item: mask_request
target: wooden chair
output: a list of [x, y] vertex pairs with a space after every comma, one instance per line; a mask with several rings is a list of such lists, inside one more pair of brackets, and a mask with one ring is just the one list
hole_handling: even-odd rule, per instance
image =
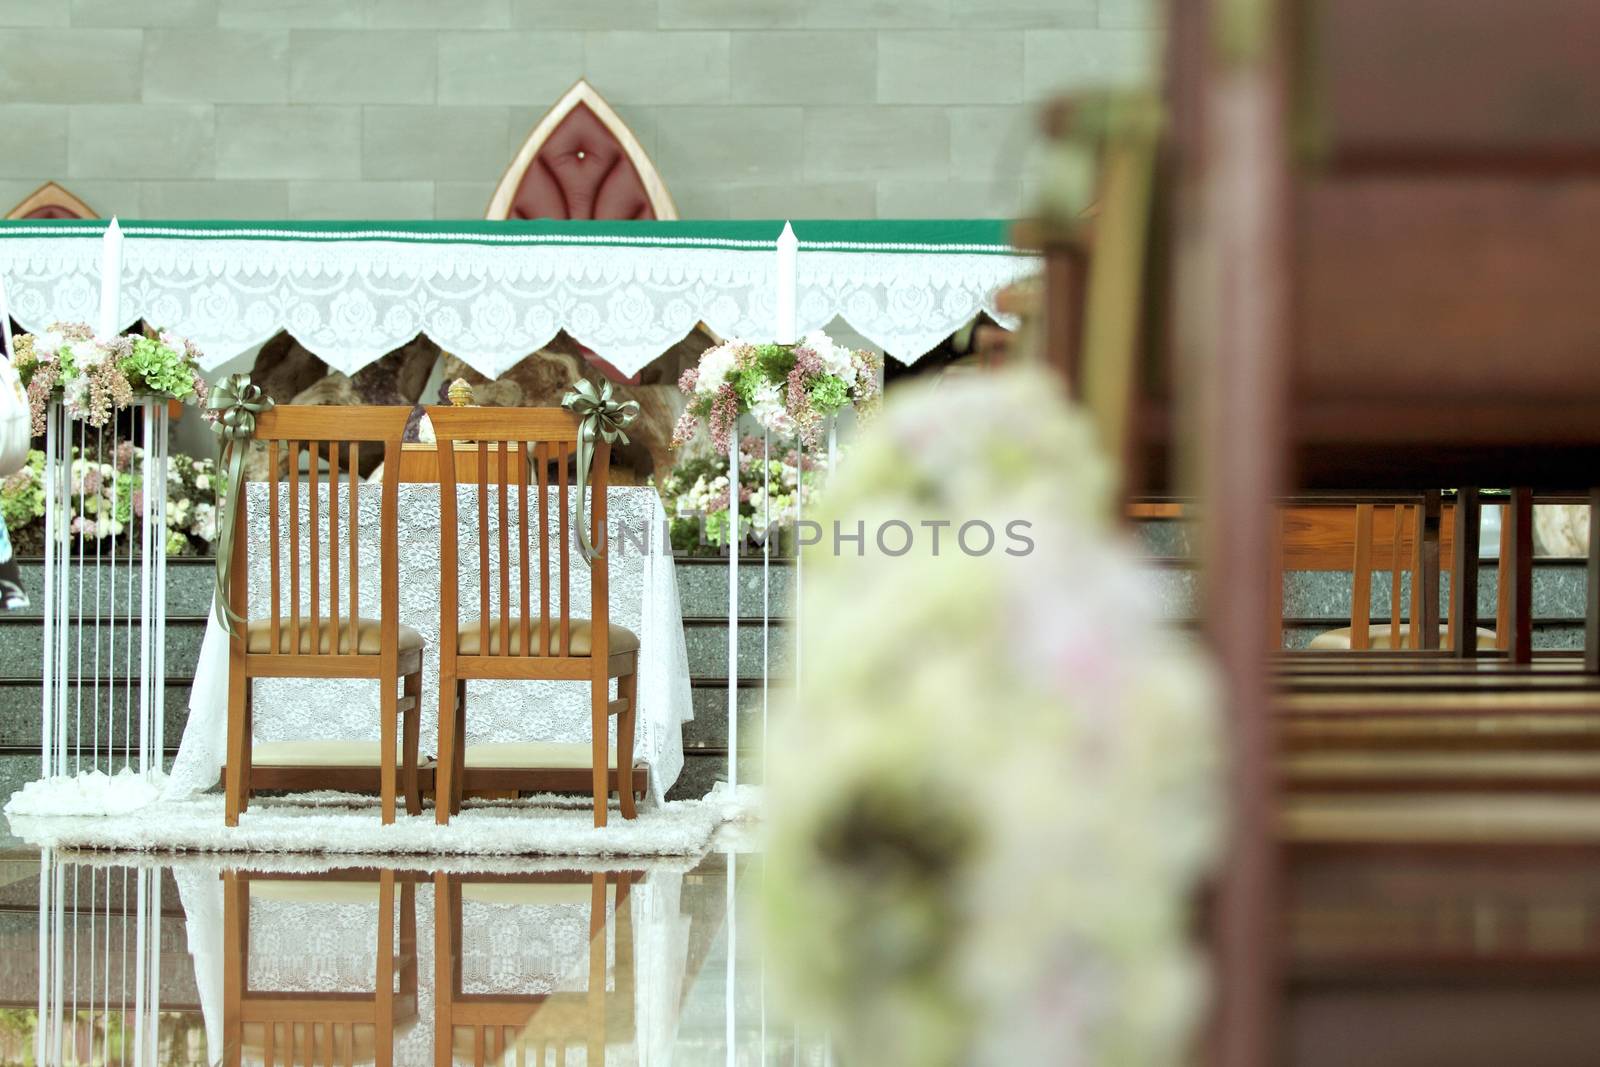
[[[465, 747], [468, 680], [586, 680], [591, 684], [592, 727], [591, 772], [595, 826], [605, 826], [610, 785], [615, 776], [623, 817], [637, 817], [630, 775], [609, 773], [608, 716], [617, 714], [617, 768], [632, 769], [635, 723], [638, 637], [609, 621], [606, 499], [609, 445], [597, 444], [589, 479], [592, 495], [590, 528], [599, 554], [590, 569], [591, 609], [588, 619], [572, 615], [569, 551], [576, 534], [568, 502], [568, 465], [576, 450], [579, 420], [563, 409], [463, 408], [429, 407], [438, 445], [441, 516], [440, 730], [435, 815], [441, 825], [459, 808], [467, 774]], [[459, 615], [456, 442], [476, 442], [479, 460], [476, 465], [478, 613], [465, 619]], [[513, 465], [518, 488], [517, 611], [513, 611], [508, 515], [508, 472]], [[559, 487], [554, 529], [559, 555], [558, 579], [552, 583], [549, 494], [552, 464]], [[528, 495], [530, 487], [538, 498], [537, 539], [530, 538]], [[488, 519], [492, 469], [497, 479], [498, 527]], [[533, 606], [529, 559], [537, 556], [537, 612]], [[611, 678], [618, 678], [618, 699], [609, 699]], [[507, 768], [499, 768], [499, 788], [508, 786]], [[498, 558], [491, 558], [491, 541], [498, 531]], [[552, 593], [558, 594], [558, 615], [552, 615]], [[498, 606], [491, 596], [491, 588], [498, 588]]]
[[[550, 872], [521, 875], [451, 875], [435, 873], [435, 1064], [470, 1063], [477, 1067], [508, 1062], [545, 1064], [547, 1050], [555, 1049], [555, 1063], [566, 1063], [568, 1046], [581, 1042], [587, 1064], [604, 1064], [607, 1039], [627, 1039], [634, 1026], [633, 958], [630, 893], [634, 872]], [[589, 909], [588, 978], [583, 991], [535, 993], [469, 993], [464, 990], [462, 967], [463, 902], [477, 893], [497, 902], [539, 904], [587, 902]], [[614, 899], [615, 965], [612, 989], [607, 989], [607, 897]]]
[[[414, 881], [399, 878], [399, 947], [395, 952], [397, 875], [394, 871], [340, 871], [331, 876], [269, 875], [227, 870], [224, 878], [224, 1064], [240, 1067], [247, 1052], [264, 1067], [292, 1067], [297, 1064], [392, 1065], [396, 1028], [416, 1018], [418, 986]], [[295, 901], [374, 899], [378, 905], [373, 991], [256, 991], [249, 988], [249, 928], [251, 886], [273, 887]]]
[[[1354, 506], [1351, 625], [1318, 634], [1307, 646], [1309, 651], [1377, 651], [1420, 650], [1426, 643], [1424, 632], [1430, 625], [1437, 631], [1437, 585], [1428, 579], [1430, 568], [1429, 551], [1441, 553], [1454, 545], [1440, 537], [1428, 543], [1428, 508], [1437, 508], [1436, 501], [1423, 500], [1414, 505], [1361, 503]], [[1388, 624], [1374, 631], [1371, 621], [1371, 586], [1373, 569], [1383, 569], [1386, 563], [1391, 574]], [[1462, 606], [1459, 600], [1465, 582], [1459, 564], [1463, 552], [1456, 551], [1457, 565], [1453, 568], [1450, 603], [1442, 644], [1445, 649], [1452, 648]], [[1402, 579], [1409, 559], [1412, 580], [1410, 620], [1402, 621]], [[1496, 648], [1497, 635], [1488, 629], [1476, 628], [1478, 649]], [[1432, 574], [1437, 574], [1438, 560], [1431, 560]], [[1435, 515], [1432, 530], [1439, 530], [1439, 517]], [[1476, 545], [1467, 545], [1465, 551], [1476, 551]], [[1377, 537], [1380, 530], [1389, 536]]]
[[[235, 827], [254, 790], [326, 788], [343, 774], [371, 774], [371, 767], [326, 764], [253, 767], [253, 680], [264, 677], [369, 678], [380, 681], [381, 717], [377, 762], [383, 824], [395, 819], [397, 760], [396, 717], [403, 716], [403, 771], [408, 813], [422, 813], [417, 757], [423, 649], [421, 633], [398, 621], [397, 480], [387, 479], [381, 488], [380, 607], [377, 619], [360, 615], [359, 509], [356, 505], [360, 445], [380, 444], [391, 470], [397, 466], [407, 407], [301, 407], [279, 406], [257, 417], [256, 438], [267, 443], [270, 472], [270, 610], [265, 616], [251, 617], [247, 593], [249, 560], [245, 498], [238, 502], [231, 580], [232, 604], [250, 621], [231, 638], [225, 824]], [[302, 452], [309, 456], [307, 546], [301, 544], [300, 463]], [[346, 453], [351, 504], [345, 525], [341, 523], [338, 489], [341, 453]], [[340, 612], [341, 525], [348, 550], [347, 611]], [[280, 515], [280, 460], [287, 455], [287, 516]], [[328, 463], [325, 528], [322, 516], [320, 459]], [[283, 541], [287, 540], [288, 604], [282, 602]], [[309, 574], [309, 598], [302, 601], [302, 549]], [[321, 580], [326, 567], [328, 597], [323, 601]]]

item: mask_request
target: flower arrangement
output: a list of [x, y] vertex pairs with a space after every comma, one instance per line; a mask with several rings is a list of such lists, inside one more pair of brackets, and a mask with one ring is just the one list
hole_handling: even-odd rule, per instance
[[752, 344], [737, 340], [726, 341], [704, 352], [697, 366], [685, 371], [677, 384], [689, 402], [673, 433], [674, 448], [690, 441], [704, 423], [718, 452], [727, 453], [740, 416], [749, 412], [760, 426], [782, 437], [797, 437], [808, 449], [820, 446], [827, 419], [849, 405], [866, 414], [879, 399], [880, 358], [871, 352], [840, 347], [819, 330], [795, 344]]
[[172, 454], [168, 456], [166, 529], [168, 555], [208, 554], [217, 535], [220, 516], [220, 483], [214, 459], [197, 458], [182, 454]]
[[[813, 508], [825, 476], [825, 460], [793, 449], [768, 459], [762, 471], [762, 439], [748, 435], [740, 442], [739, 481], [739, 537], [742, 541], [775, 537], [780, 548], [801, 514]], [[712, 552], [728, 545], [730, 533], [728, 464], [726, 454], [714, 454], [681, 461], [658, 488], [671, 521], [671, 539], [674, 552], [689, 554]]]
[[[144, 497], [141, 470], [142, 450], [124, 441], [107, 462], [92, 449], [74, 447], [69, 476], [70, 531], [81, 540], [96, 541], [120, 539], [135, 516], [143, 515]], [[217, 480], [214, 461], [177, 454], [169, 455], [166, 523], [168, 555], [206, 554], [217, 533]], [[30, 451], [28, 465], [0, 483], [0, 516], [21, 550], [42, 551], [45, 521], [44, 452]]]
[[[1170, 1067], [1184, 1062], [1204, 998], [1204, 970], [1191, 943], [1193, 893], [1218, 851], [1221, 823], [1219, 719], [1212, 671], [1184, 637], [1164, 624], [1150, 578], [1113, 534], [1111, 474], [1084, 419], [1062, 406], [1053, 381], [1015, 369], [963, 383], [961, 390], [908, 386], [891, 409], [860, 437], [814, 517], [827, 529], [865, 527], [867, 552], [807, 550], [804, 647], [806, 702], [780, 718], [768, 748], [766, 908], [772, 958], [794, 1009], [836, 1035], [844, 1064], [978, 1065], [1060, 1063]], [[1018, 523], [1024, 539], [987, 544], [978, 526]], [[886, 551], [876, 551], [874, 531], [893, 530]]]
[[129, 406], [137, 395], [165, 397], [204, 406], [207, 388], [198, 368], [199, 351], [192, 342], [164, 330], [150, 336], [97, 337], [91, 327], [81, 323], [56, 323], [40, 334], [23, 334], [14, 339], [15, 364], [29, 397], [35, 437], [44, 434], [47, 403], [59, 395], [69, 415], [97, 428], [107, 425], [116, 411]]

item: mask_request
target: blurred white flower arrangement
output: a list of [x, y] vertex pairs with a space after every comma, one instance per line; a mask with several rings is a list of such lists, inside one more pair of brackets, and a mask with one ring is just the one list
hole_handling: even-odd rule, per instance
[[[934, 389], [905, 387], [861, 438], [820, 507], [823, 524], [905, 522], [922, 535], [904, 556], [806, 551], [803, 695], [768, 744], [768, 910], [772, 952], [798, 1010], [832, 1027], [847, 1065], [1083, 1064], [1158, 1067], [1185, 1062], [1206, 995], [1203, 970], [1191, 942], [1194, 892], [1215, 856], [1220, 834], [1220, 748], [1214, 680], [1205, 660], [1162, 621], [1146, 575], [1112, 532], [1112, 480], [1085, 420], [1063, 407], [1053, 380], [1015, 369]], [[1026, 520], [1033, 552], [968, 555], [949, 536], [965, 521], [983, 520], [997, 527]], [[938, 552], [926, 532], [949, 522]]]

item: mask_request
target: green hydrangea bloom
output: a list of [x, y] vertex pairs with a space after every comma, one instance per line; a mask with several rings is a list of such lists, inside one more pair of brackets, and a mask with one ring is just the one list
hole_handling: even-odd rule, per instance
[[135, 390], [148, 391], [182, 400], [194, 393], [193, 375], [183, 355], [157, 341], [144, 337], [134, 339], [132, 354], [120, 362], [119, 367]]
[[832, 375], [826, 375], [815, 380], [810, 387], [810, 396], [813, 406], [824, 415], [833, 414], [842, 408], [848, 402], [848, 388], [842, 379]]
[[9, 531], [20, 531], [45, 514], [45, 499], [43, 485], [44, 453], [37, 450], [30, 450], [26, 467], [9, 478], [0, 481], [0, 515]]

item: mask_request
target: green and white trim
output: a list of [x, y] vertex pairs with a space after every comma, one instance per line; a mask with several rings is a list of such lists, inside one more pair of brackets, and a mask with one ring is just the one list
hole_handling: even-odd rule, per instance
[[[121, 224], [124, 237], [119, 322], [125, 326], [143, 318], [195, 339], [215, 367], [284, 330], [334, 368], [350, 374], [422, 332], [487, 375], [499, 375], [564, 330], [622, 371], [636, 373], [703, 321], [721, 335], [761, 339], [776, 329], [780, 221], [682, 222], [527, 221], [317, 222], [135, 221]], [[825, 326], [837, 316], [896, 359], [911, 363], [981, 310], [992, 314], [995, 291], [1039, 267], [1005, 243], [1006, 223], [997, 220], [863, 221], [796, 222], [795, 316], [799, 333]], [[0, 223], [0, 269], [16, 319], [31, 330], [59, 320], [98, 321], [101, 221], [49, 221]]]

